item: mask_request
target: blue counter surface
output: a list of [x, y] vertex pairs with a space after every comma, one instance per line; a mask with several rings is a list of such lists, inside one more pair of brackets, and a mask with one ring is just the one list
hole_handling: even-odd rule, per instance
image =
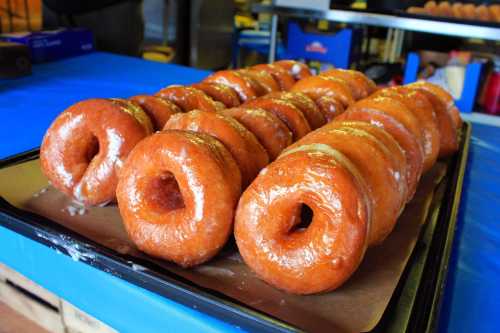
[[[36, 65], [32, 76], [14, 80], [0, 80], [0, 159], [34, 148], [38, 147], [45, 131], [55, 117], [69, 105], [83, 99], [93, 97], [125, 97], [142, 93], [152, 93], [169, 84], [185, 84], [202, 80], [209, 72], [178, 66], [151, 62], [138, 59], [102, 53], [93, 54], [42, 65]], [[500, 234], [500, 127], [473, 123], [472, 139], [461, 204], [443, 307], [440, 320], [439, 332], [497, 332], [500, 327]], [[177, 330], [184, 332], [232, 332], [241, 329], [138, 287], [111, 275], [57, 253], [51, 249], [0, 226], [0, 260], [78, 307], [122, 332], [152, 332]]]

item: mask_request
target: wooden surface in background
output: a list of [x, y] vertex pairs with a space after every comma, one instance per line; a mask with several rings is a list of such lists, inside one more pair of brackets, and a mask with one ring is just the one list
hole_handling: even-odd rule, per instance
[[23, 316], [9, 307], [5, 303], [0, 302], [0, 333], [17, 333], [21, 332], [26, 333], [50, 333], [39, 326], [34, 322]]
[[[0, 0], [0, 27], [2, 33], [28, 31], [37, 31], [41, 29], [42, 18], [41, 9], [41, 0]], [[26, 11], [26, 5], [27, 3], [28, 11]], [[29, 17], [29, 25], [28, 22], [27, 17]], [[9, 2], [10, 4], [10, 11], [9, 8]]]

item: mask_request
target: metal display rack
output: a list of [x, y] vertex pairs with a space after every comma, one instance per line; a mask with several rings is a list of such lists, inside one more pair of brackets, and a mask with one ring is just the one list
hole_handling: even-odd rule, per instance
[[331, 9], [326, 11], [321, 11], [287, 7], [270, 5], [261, 5], [257, 4], [252, 7], [253, 13], [267, 13], [272, 14], [269, 57], [270, 62], [274, 61], [278, 18], [279, 16], [321, 19], [337, 22], [368, 25], [412, 31], [468, 38], [476, 38], [496, 41], [500, 41], [500, 25], [495, 23], [488, 23], [473, 21], [470, 22], [461, 20], [444, 18], [429, 18], [426, 16], [407, 14], [403, 13], [396, 15], [392, 14], [368, 12], [357, 10]]

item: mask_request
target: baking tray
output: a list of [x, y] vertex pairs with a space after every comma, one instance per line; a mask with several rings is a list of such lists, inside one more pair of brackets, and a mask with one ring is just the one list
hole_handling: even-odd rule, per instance
[[[263, 332], [300, 331], [298, 327], [238, 300], [212, 288], [205, 288], [145, 257], [131, 256], [127, 252], [113, 250], [45, 217], [17, 208], [0, 197], [0, 224], [10, 229], [77, 259], [147, 289], [208, 314], [239, 326], [247, 330]], [[460, 151], [446, 163], [446, 175], [435, 189], [425, 223], [419, 230], [419, 237], [398, 283], [388, 305], [373, 332], [432, 331], [436, 325], [439, 314], [440, 302], [445, 281], [447, 264], [450, 254], [467, 157], [471, 125], [465, 122], [461, 135]], [[0, 168], [11, 167], [19, 168], [39, 158], [36, 150], [1, 161]], [[346, 330], [333, 326], [332, 332]]]

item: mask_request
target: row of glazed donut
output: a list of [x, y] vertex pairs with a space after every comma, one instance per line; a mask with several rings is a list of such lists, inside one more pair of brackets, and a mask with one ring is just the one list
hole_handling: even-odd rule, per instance
[[[429, 83], [416, 83], [406, 86], [383, 89], [370, 96], [355, 103], [332, 122], [307, 135], [288, 148], [272, 163], [262, 170], [240, 198], [235, 219], [235, 237], [239, 251], [244, 260], [259, 277], [274, 286], [292, 293], [307, 294], [329, 291], [339, 287], [349, 278], [359, 265], [368, 246], [379, 244], [391, 233], [406, 203], [413, 197], [422, 172], [431, 169], [438, 156], [448, 156], [458, 149], [458, 132], [462, 122], [450, 95], [440, 88]], [[304, 205], [312, 209], [312, 221], [303, 228], [301, 214]]]
[[[215, 110], [196, 110], [172, 115], [165, 125], [162, 132], [156, 133], [140, 142], [132, 151], [122, 170], [117, 190], [117, 200], [127, 233], [141, 251], [171, 261], [185, 267], [193, 266], [209, 260], [223, 247], [232, 232], [235, 209], [242, 189], [247, 187], [264, 166], [276, 158], [287, 146], [325, 124], [328, 120], [312, 99], [302, 92], [279, 92], [273, 91], [263, 96], [251, 98], [237, 107]], [[360, 81], [368, 83], [369, 88], [358, 87], [358, 72], [338, 70], [339, 75], [346, 75], [347, 80], [336, 79], [330, 71], [331, 78], [321, 78], [318, 89], [334, 101], [337, 97], [325, 91], [330, 83], [341, 86], [344, 91], [337, 96], [349, 96], [353, 101], [350, 85], [362, 91], [357, 94], [365, 97], [373, 90], [368, 79], [362, 77]], [[212, 77], [227, 77], [239, 72], [216, 72]], [[299, 87], [309, 93], [315, 90], [308, 84]], [[162, 92], [179, 88], [174, 86], [166, 88]], [[306, 80], [311, 76], [307, 76], [296, 83]]]

